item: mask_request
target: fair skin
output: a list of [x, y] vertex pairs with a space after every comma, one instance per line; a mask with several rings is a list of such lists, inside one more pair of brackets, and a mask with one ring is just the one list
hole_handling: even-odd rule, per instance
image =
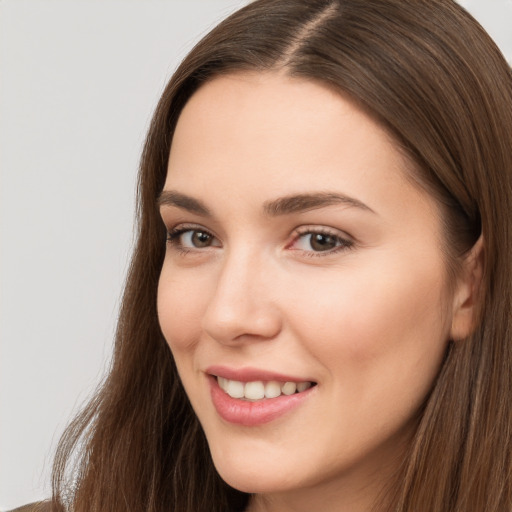
[[[433, 385], [451, 334], [464, 335], [468, 327], [470, 285], [462, 280], [452, 289], [448, 284], [439, 211], [434, 200], [407, 178], [408, 164], [384, 130], [348, 100], [320, 84], [270, 73], [244, 73], [216, 78], [197, 91], [184, 108], [175, 131], [161, 206], [161, 216], [170, 234], [158, 289], [158, 309], [161, 328], [175, 359], [182, 382], [208, 439], [213, 461], [223, 479], [237, 489], [253, 494], [248, 511], [368, 512], [392, 474], [416, 423], [418, 411]], [[247, 412], [247, 399], [229, 397], [219, 386], [217, 376], [224, 368], [235, 382], [269, 381], [264, 370], [312, 385], [297, 403], [276, 417], [257, 419], [252, 410], [237, 417], [240, 401]], [[220, 400], [233, 415], [227, 417], [212, 397], [220, 390]], [[284, 395], [278, 398], [262, 398], [260, 402], [289, 399]], [[292, 202], [282, 199], [301, 195]]]

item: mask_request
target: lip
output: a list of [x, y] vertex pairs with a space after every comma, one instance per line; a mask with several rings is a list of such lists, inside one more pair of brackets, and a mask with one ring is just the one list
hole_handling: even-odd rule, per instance
[[220, 388], [215, 375], [234, 380], [245, 382], [256, 380], [272, 380], [301, 382], [305, 379], [297, 379], [280, 375], [275, 373], [258, 371], [257, 376], [252, 370], [234, 370], [229, 372], [211, 373], [209, 368], [208, 377], [212, 402], [217, 412], [222, 419], [230, 423], [248, 427], [262, 425], [273, 421], [301, 406], [316, 391], [317, 385], [302, 392], [291, 395], [281, 395], [275, 398], [271, 398], [253, 402], [231, 397]]
[[292, 376], [252, 367], [245, 367], [237, 369], [219, 365], [207, 367], [205, 372], [207, 374], [228, 379], [242, 382], [263, 381], [295, 382], [314, 382], [314, 380], [307, 377]]

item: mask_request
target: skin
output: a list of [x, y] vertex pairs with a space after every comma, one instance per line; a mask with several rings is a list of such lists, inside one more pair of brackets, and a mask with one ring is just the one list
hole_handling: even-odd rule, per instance
[[[393, 473], [416, 424], [419, 409], [432, 387], [452, 332], [464, 334], [468, 320], [470, 284], [462, 279], [455, 287], [449, 287], [439, 211], [433, 198], [407, 178], [410, 167], [385, 131], [347, 99], [321, 85], [276, 73], [242, 73], [216, 78], [197, 91], [184, 108], [175, 130], [164, 191], [175, 191], [200, 201], [211, 212], [208, 216], [177, 205], [161, 204], [161, 216], [168, 230], [189, 229], [168, 243], [158, 289], [158, 309], [162, 331], [174, 356], [184, 387], [205, 431], [217, 471], [231, 486], [253, 494], [249, 511], [368, 511]], [[253, 367], [299, 376], [317, 383], [309, 398], [297, 408], [267, 424], [255, 427], [231, 424], [221, 419], [213, 406], [205, 370], [214, 363], [236, 368]], [[266, 214], [263, 205], [278, 198], [314, 192], [343, 194], [363, 203], [368, 208], [342, 203], [279, 215]], [[335, 247], [324, 252], [312, 245], [310, 231], [331, 234]], [[206, 244], [198, 247], [191, 235], [206, 231]]]

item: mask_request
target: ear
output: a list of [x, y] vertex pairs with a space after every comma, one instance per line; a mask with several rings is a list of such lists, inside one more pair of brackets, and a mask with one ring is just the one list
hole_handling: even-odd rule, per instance
[[468, 337], [475, 330], [478, 311], [484, 263], [484, 242], [482, 234], [470, 251], [464, 258], [461, 271], [457, 281], [453, 299], [452, 320], [450, 335], [452, 340], [462, 340]]

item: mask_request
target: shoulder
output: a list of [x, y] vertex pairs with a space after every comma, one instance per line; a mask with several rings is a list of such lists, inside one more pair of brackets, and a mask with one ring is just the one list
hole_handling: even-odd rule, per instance
[[44, 501], [46, 502], [39, 502], [33, 503], [19, 507], [7, 512], [50, 512], [51, 509], [50, 502]]

